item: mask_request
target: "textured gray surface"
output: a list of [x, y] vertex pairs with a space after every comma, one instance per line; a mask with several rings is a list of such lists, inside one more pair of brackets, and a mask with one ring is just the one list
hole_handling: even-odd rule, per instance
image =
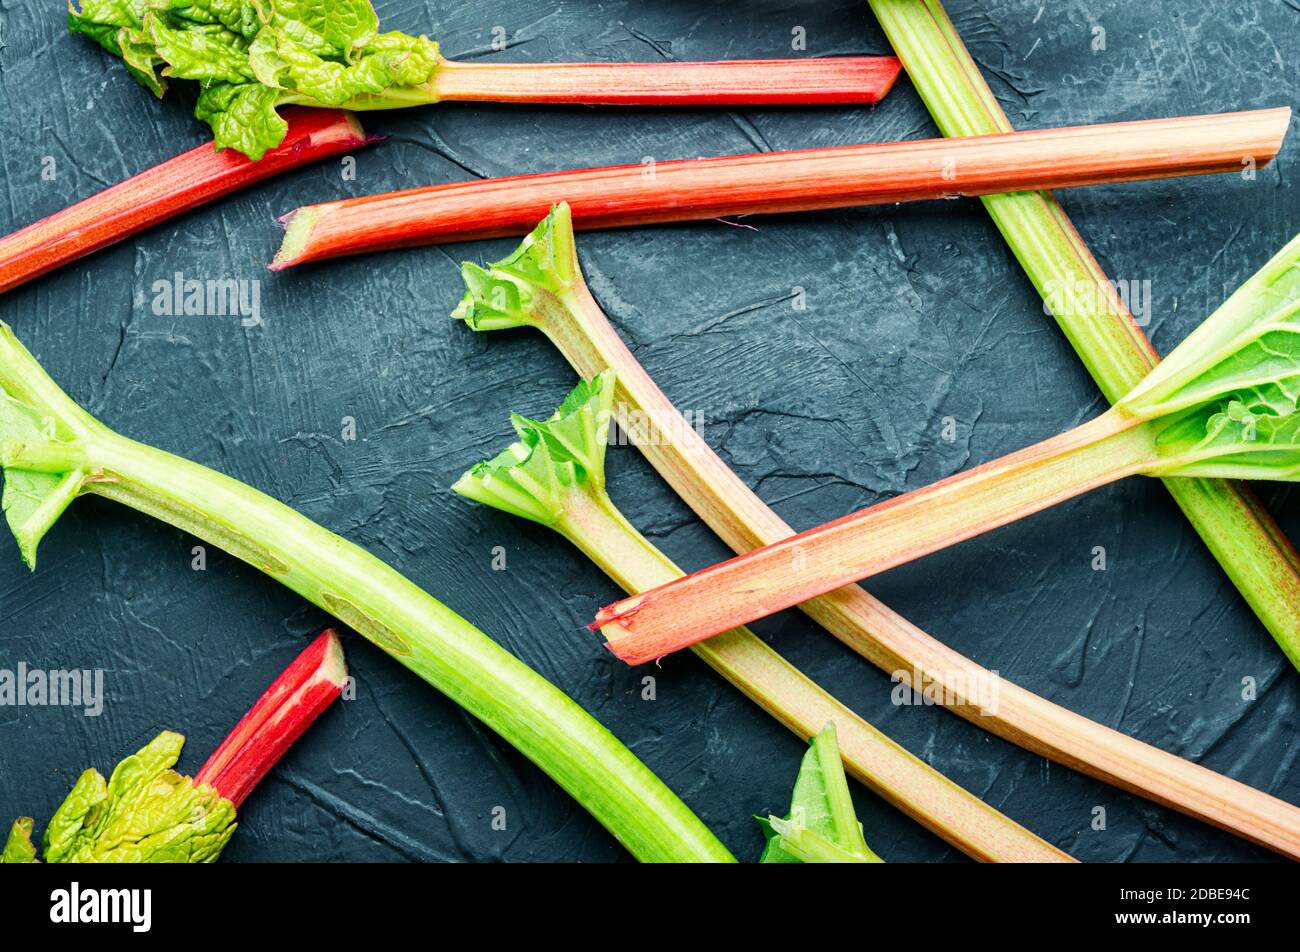
[[[508, 439], [507, 411], [547, 412], [573, 383], [569, 369], [538, 335], [476, 336], [445, 317], [459, 296], [458, 261], [499, 258], [512, 241], [391, 253], [272, 276], [261, 270], [279, 240], [273, 217], [305, 202], [479, 175], [934, 135], [925, 111], [905, 80], [880, 108], [662, 112], [449, 106], [367, 118], [389, 141], [359, 155], [356, 182], [342, 182], [336, 162], [291, 174], [164, 226], [0, 298], [0, 314], [68, 390], [115, 429], [237, 475], [378, 554], [481, 626], [592, 710], [666, 779], [743, 859], [761, 848], [752, 813], [785, 807], [802, 745], [691, 657], [664, 663], [654, 703], [640, 700], [640, 672], [619, 667], [581, 627], [616, 589], [557, 536], [451, 496], [453, 478]], [[590, 284], [640, 358], [682, 408], [704, 414], [706, 438], [790, 523], [803, 528], [1015, 449], [1095, 415], [1099, 396], [976, 201], [585, 235], [579, 242]], [[1282, 797], [1300, 801], [1296, 739], [1300, 682], [1156, 482], [1129, 480], [873, 581], [872, 590], [909, 618], [983, 664], [1072, 709]], [[43, 545], [41, 571], [29, 576], [8, 541], [0, 544], [0, 667], [104, 667], [109, 700], [98, 719], [63, 708], [0, 708], [0, 816], [49, 815], [84, 766], [107, 767], [167, 726], [188, 734], [191, 770], [326, 618], [251, 569], [217, 554], [202, 574], [190, 570], [192, 538], [102, 500], [80, 500]], [[328, 712], [246, 807], [227, 860], [625, 859], [614, 842], [528, 762], [355, 635], [345, 640], [359, 697]], [[950, 13], [1019, 128], [1297, 104], [1300, 9], [1293, 0], [1063, 4], [952, 2]], [[17, 228], [203, 140], [184, 97], [158, 104], [91, 43], [66, 35], [58, 4], [13, 0], [0, 6], [0, 131], [5, 189], [0, 228]], [[802, 669], [908, 748], [1080, 860], [1259, 860], [1269, 853], [1040, 759], [937, 709], [891, 706], [889, 680], [794, 612], [755, 626]], [[792, 27], [806, 27], [809, 55], [885, 52], [884, 38], [861, 2], [378, 3], [384, 27], [437, 36], [451, 55], [487, 48], [495, 25], [514, 38], [504, 61], [788, 56]], [[1235, 176], [1073, 191], [1063, 201], [1111, 277], [1152, 282], [1152, 338], [1166, 352], [1298, 228], [1296, 124], [1282, 156], [1252, 183]], [[630, 448], [610, 452], [612, 493], [631, 518], [685, 567], [702, 567], [727, 553]], [[262, 278], [262, 327], [248, 330], [231, 318], [155, 316], [150, 287], [178, 270], [194, 278]], [[859, 788], [869, 843], [888, 860], [960, 860], [953, 850]], [[1294, 539], [1300, 513], [1292, 490], [1264, 487], [1264, 496]], [[508, 571], [489, 570], [495, 545], [508, 549]], [[358, 440], [340, 440], [343, 417], [356, 418]], [[490, 828], [493, 807], [506, 807], [507, 831]], [[1096, 545], [1107, 547], [1107, 571], [1091, 570]], [[1106, 807], [1107, 830], [1091, 829], [1093, 807]], [[1258, 680], [1258, 699], [1242, 701], [1244, 677]], [[1106, 51], [1092, 51], [1093, 26], [1105, 27]], [[956, 419], [957, 440], [940, 438], [943, 417]], [[790, 307], [795, 287], [807, 289], [807, 310]]]

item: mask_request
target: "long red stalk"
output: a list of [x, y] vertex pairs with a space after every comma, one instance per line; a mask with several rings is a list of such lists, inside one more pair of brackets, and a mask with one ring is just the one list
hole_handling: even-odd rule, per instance
[[931, 553], [1120, 478], [1141, 472], [1154, 456], [1152, 438], [1138, 420], [1111, 412], [1061, 435], [963, 473], [865, 509], [601, 609], [594, 625], [603, 631], [614, 654], [631, 665], [648, 662], [709, 637]]
[[257, 785], [317, 717], [341, 694], [347, 673], [341, 642], [333, 630], [327, 630], [315, 639], [270, 686], [195, 775], [195, 784], [210, 784], [238, 808]]
[[1276, 155], [1289, 124], [1290, 109], [1281, 108], [1214, 115], [1071, 127], [955, 139], [937, 139], [780, 152], [564, 171], [439, 185], [302, 207], [286, 215], [285, 239], [270, 268], [277, 271], [312, 260], [386, 249], [527, 234], [555, 203], [569, 202], [576, 229], [619, 227], [757, 213], [778, 213], [1192, 175], [1237, 170], [1247, 155], [1261, 167]]
[[292, 108], [283, 111], [290, 127], [282, 144], [255, 163], [233, 150], [217, 152], [210, 143], [185, 152], [29, 226], [0, 239], [0, 292], [7, 291], [32, 279], [168, 219], [281, 172], [364, 146], [370, 141], [353, 115], [339, 110]]
[[446, 61], [437, 71], [434, 83], [438, 97], [443, 100], [605, 105], [792, 105], [876, 103], [887, 95], [900, 73], [900, 61], [892, 56], [702, 62], [620, 63], [469, 63]]

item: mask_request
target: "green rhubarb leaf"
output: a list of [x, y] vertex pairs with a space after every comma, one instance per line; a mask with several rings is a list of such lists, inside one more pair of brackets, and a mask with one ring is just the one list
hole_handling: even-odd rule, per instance
[[198, 81], [202, 87], [195, 115], [212, 126], [218, 148], [233, 148], [257, 159], [282, 142], [287, 126], [275, 112], [280, 105], [295, 104], [357, 108], [390, 108], [438, 101], [432, 81], [441, 61], [438, 44], [423, 36], [378, 32], [378, 17], [367, 0], [87, 0], [80, 9], [69, 9], [69, 30], [86, 35], [123, 60], [133, 75], [161, 97], [168, 78]]
[[69, 458], [75, 455], [75, 445], [58, 439], [52, 421], [0, 391], [0, 467], [4, 475], [4, 486], [0, 501], [6, 520], [18, 544], [22, 558], [29, 568], [35, 570], [37, 549], [41, 540], [80, 492], [85, 474], [72, 466], [65, 472], [51, 472], [25, 468], [23, 460], [32, 456], [35, 450], [50, 451], [57, 456], [66, 452]]
[[255, 82], [236, 85], [221, 83], [203, 89], [196, 104], [195, 115], [210, 125], [214, 135], [214, 144], [218, 150], [231, 148], [246, 155], [255, 161], [280, 144], [287, 132], [287, 122], [276, 112], [276, 92]]
[[283, 33], [299, 45], [319, 55], [350, 56], [355, 49], [366, 46], [378, 36], [378, 17], [370, 3], [364, 0], [262, 0], [257, 5], [265, 22], [272, 29]]
[[195, 787], [191, 778], [179, 775], [173, 770], [185, 741], [182, 735], [165, 731], [138, 752], [121, 761], [107, 782], [94, 768], [83, 773], [49, 823], [44, 839], [44, 858], [47, 863], [210, 863], [216, 860], [236, 829], [234, 805], [207, 785]]
[[159, 74], [166, 64], [154, 47], [153, 41], [144, 25], [148, 10], [147, 0], [87, 0], [79, 11], [69, 3], [68, 24], [70, 32], [88, 36], [111, 53], [122, 58], [132, 76], [140, 83], [160, 97], [166, 92], [166, 80]]
[[165, 75], [173, 78], [193, 80], [209, 83], [246, 83], [256, 78], [249, 63], [248, 40], [219, 23], [194, 23], [182, 20], [169, 21], [168, 17], [151, 14], [146, 16], [146, 30], [160, 59], [166, 64]]
[[21, 817], [14, 822], [3, 850], [0, 854], [0, 864], [38, 863], [36, 848], [32, 841], [33, 820], [29, 817]]
[[302, 97], [325, 106], [343, 106], [360, 96], [379, 96], [392, 87], [418, 87], [431, 79], [440, 61], [437, 44], [424, 37], [412, 37], [401, 34], [383, 34], [357, 50], [354, 62], [340, 62], [318, 54], [300, 43], [286, 32], [267, 28], [261, 31], [249, 49], [248, 63], [259, 82], [288, 96]]
[[561, 294], [574, 288], [579, 275], [571, 212], [567, 202], [553, 207], [548, 215], [509, 256], [484, 268], [471, 263], [462, 264], [462, 277], [468, 290], [452, 316], [478, 332], [536, 325], [536, 308], [546, 305], [548, 296]]
[[465, 497], [551, 527], [563, 517], [570, 491], [604, 491], [604, 461], [615, 383], [613, 371], [607, 371], [590, 381], [580, 381], [553, 416], [542, 422], [513, 413], [512, 422], [519, 439], [491, 460], [479, 463], [458, 480], [452, 489]]
[[1296, 237], [1228, 300], [1116, 405], [1121, 411], [1150, 421], [1156, 432], [1156, 447], [1162, 461], [1158, 475], [1293, 479], [1300, 475], [1300, 236]]
[[830, 723], [812, 740], [810, 748], [804, 755], [794, 789], [789, 814], [784, 818], [773, 816], [757, 819], [768, 839], [760, 863], [778, 863], [883, 862], [866, 844], [854, 810], [838, 747], [834, 724]]

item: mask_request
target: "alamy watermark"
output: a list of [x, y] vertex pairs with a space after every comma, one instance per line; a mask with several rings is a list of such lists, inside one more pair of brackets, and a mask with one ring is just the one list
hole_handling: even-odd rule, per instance
[[1000, 702], [1001, 678], [997, 671], [979, 670], [972, 672], [962, 670], [938, 672], [929, 671], [924, 674], [917, 669], [898, 669], [891, 673], [891, 680], [895, 685], [891, 692], [891, 702], [897, 706], [915, 706], [976, 707], [982, 716], [997, 716]]
[[687, 410], [677, 414], [656, 415], [652, 412], [621, 405], [611, 418], [619, 425], [609, 427], [608, 444], [621, 446], [632, 445], [640, 446], [679, 445], [689, 447], [695, 445], [695, 441], [689, 438], [695, 435], [705, 422], [704, 412], [695, 410]]
[[262, 325], [260, 308], [261, 284], [260, 279], [238, 279], [231, 277], [204, 279], [188, 278], [179, 270], [170, 278], [157, 279], [151, 286], [153, 297], [151, 306], [154, 316], [237, 316], [245, 329]]
[[1082, 279], [1074, 281], [1060, 281], [1054, 279], [1045, 283], [1043, 291], [1043, 308], [1046, 315], [1062, 318], [1078, 317], [1091, 314], [1105, 314], [1110, 312], [1116, 299], [1128, 308], [1138, 326], [1144, 327], [1149, 324], [1151, 317], [1152, 280], [1104, 280]]
[[104, 698], [104, 671], [100, 669], [47, 669], [29, 668], [25, 662], [20, 662], [15, 669], [0, 669], [0, 706], [59, 706], [82, 707], [85, 716], [96, 717], [102, 713]]

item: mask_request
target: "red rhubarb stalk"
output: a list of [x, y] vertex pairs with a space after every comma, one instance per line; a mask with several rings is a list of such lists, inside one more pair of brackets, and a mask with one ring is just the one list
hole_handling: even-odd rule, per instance
[[871, 507], [602, 609], [592, 627], [602, 629], [614, 654], [631, 665], [648, 662], [721, 632], [921, 557], [1120, 478], [1142, 471], [1151, 456], [1151, 437], [1137, 421], [1110, 413], [1061, 435], [1011, 455]]
[[1275, 156], [1286, 132], [1291, 110], [1279, 108], [1225, 114], [1052, 129], [974, 137], [849, 146], [564, 171], [439, 185], [302, 207], [284, 217], [287, 235], [270, 268], [280, 270], [308, 261], [377, 250], [526, 234], [558, 203], [568, 201], [576, 229], [620, 227], [758, 213], [778, 213], [1192, 175], [1238, 170], [1247, 155], [1261, 167]]
[[752, 552], [601, 610], [597, 621], [616, 655], [632, 663], [643, 662], [943, 548], [1128, 475], [1300, 481], [1300, 407], [1294, 384], [1300, 377], [1300, 354], [1293, 342], [1300, 329], [1300, 238], [1299, 234], [1105, 414], [1065, 433], [976, 468]]
[[283, 171], [359, 148], [370, 142], [352, 114], [337, 110], [295, 108], [284, 111], [290, 127], [282, 144], [256, 163], [231, 149], [217, 152], [211, 143], [190, 150], [16, 232], [0, 240], [0, 292], [7, 291], [34, 278], [152, 226]]
[[434, 86], [440, 100], [607, 105], [793, 105], [877, 103], [887, 95], [900, 73], [900, 61], [893, 56], [705, 62], [638, 63], [473, 63], [445, 61], [435, 75]]
[[270, 686], [195, 775], [195, 784], [209, 784], [238, 808], [258, 784], [318, 716], [342, 693], [347, 671], [341, 643], [334, 630], [327, 630], [315, 639]]

